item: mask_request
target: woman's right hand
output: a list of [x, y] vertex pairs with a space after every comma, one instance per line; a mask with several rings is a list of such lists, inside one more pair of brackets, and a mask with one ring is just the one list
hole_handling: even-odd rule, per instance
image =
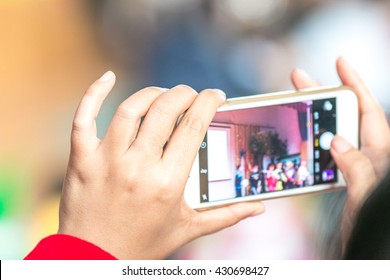
[[[360, 150], [355, 148], [343, 138], [339, 136], [335, 136], [332, 142], [331, 149], [331, 153], [338, 167], [342, 172], [347, 184], [347, 200], [344, 209], [342, 227], [342, 244], [344, 249], [354, 223], [356, 215], [367, 197], [379, 182], [385, 175], [389, 167], [390, 151], [390, 129], [383, 110], [357, 74], [343, 58], [337, 59], [337, 70], [343, 85], [351, 87], [357, 95], [359, 105], [360, 121]], [[291, 77], [292, 81], [296, 89], [301, 89], [319, 86], [319, 84], [311, 79], [306, 73], [301, 70], [293, 70]]]

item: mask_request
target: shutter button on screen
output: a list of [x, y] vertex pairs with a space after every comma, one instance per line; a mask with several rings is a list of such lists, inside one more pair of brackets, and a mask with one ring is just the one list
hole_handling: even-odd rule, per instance
[[330, 132], [325, 132], [320, 136], [319, 141], [320, 147], [324, 150], [329, 150], [331, 145], [332, 139], [334, 138], [334, 134]]

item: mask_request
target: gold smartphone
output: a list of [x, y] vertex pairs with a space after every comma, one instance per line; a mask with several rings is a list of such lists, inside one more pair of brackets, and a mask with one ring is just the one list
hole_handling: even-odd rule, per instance
[[228, 99], [226, 103], [219, 108], [208, 130], [192, 168], [185, 190], [185, 200], [191, 208], [198, 209], [221, 206], [237, 202], [268, 199], [329, 190], [345, 186], [345, 182], [330, 153], [330, 145], [335, 134], [341, 135], [354, 146], [358, 147], [358, 132], [359, 124], [357, 96], [349, 87], [326, 88], [322, 87], [308, 90], [279, 92]]

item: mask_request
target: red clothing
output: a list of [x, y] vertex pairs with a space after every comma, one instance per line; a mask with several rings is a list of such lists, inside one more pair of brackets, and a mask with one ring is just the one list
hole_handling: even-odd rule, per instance
[[99, 247], [91, 243], [81, 239], [72, 236], [61, 234], [56, 234], [47, 237], [41, 240], [37, 245], [24, 259], [27, 260], [116, 260], [116, 258], [110, 254]]

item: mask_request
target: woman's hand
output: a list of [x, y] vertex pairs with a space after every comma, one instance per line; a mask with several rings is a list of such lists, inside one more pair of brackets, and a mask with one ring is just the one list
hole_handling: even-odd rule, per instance
[[[193, 163], [207, 129], [217, 109], [225, 100], [225, 96], [221, 91], [208, 89], [198, 94], [192, 88], [182, 85], [169, 89], [153, 87], [146, 88], [132, 95], [119, 106], [103, 140], [98, 139], [96, 135], [96, 118], [103, 101], [114, 85], [115, 77], [112, 72], [108, 72], [89, 87], [81, 101], [74, 118], [71, 140], [71, 152], [61, 200], [59, 233], [72, 235], [94, 243], [117, 257], [123, 259], [159, 259], [167, 256], [184, 244], [200, 236], [212, 233], [234, 224], [245, 218], [263, 213], [264, 209], [261, 203], [256, 202], [235, 204], [217, 209], [199, 212], [189, 208], [183, 198], [184, 189]], [[176, 126], [177, 118], [186, 111], [180, 123]]]
[[[390, 130], [384, 112], [373, 96], [353, 69], [348, 64], [343, 58], [337, 59], [337, 70], [340, 78], [343, 84], [352, 88], [356, 93], [358, 98], [360, 117], [360, 142], [361, 146], [359, 150], [355, 148], [340, 136], [335, 136], [332, 142], [331, 149], [331, 153], [338, 167], [343, 174], [348, 187], [347, 190], [348, 195], [343, 215], [342, 230], [342, 242], [344, 249], [349, 236], [350, 232], [355, 220], [355, 217], [362, 204], [373, 189], [385, 175], [389, 164], [390, 154]], [[292, 82], [297, 89], [319, 86], [319, 84], [311, 79], [306, 73], [301, 70], [294, 70], [291, 76]]]

